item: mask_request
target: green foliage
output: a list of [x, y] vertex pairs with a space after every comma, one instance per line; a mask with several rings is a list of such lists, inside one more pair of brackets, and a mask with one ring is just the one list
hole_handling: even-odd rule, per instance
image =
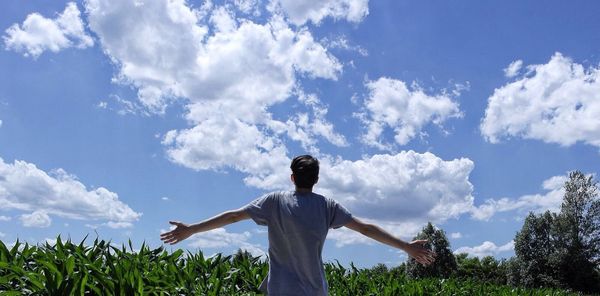
[[470, 280], [448, 279], [431, 278], [413, 279], [408, 277], [403, 273], [395, 273], [394, 269], [384, 272], [382, 266], [377, 266], [371, 269], [358, 269], [353, 266], [349, 269], [346, 269], [338, 263], [327, 263], [325, 267], [329, 285], [329, 289], [330, 295], [342, 296], [351, 295], [369, 295], [373, 296], [386, 295], [466, 295], [470, 296], [475, 295], [544, 295], [577, 295], [568, 292], [551, 289], [532, 289], [518, 288], [502, 285], [497, 285]]
[[432, 249], [436, 256], [436, 259], [434, 263], [428, 266], [424, 266], [418, 263], [412, 258], [409, 259], [407, 265], [407, 271], [410, 276], [414, 278], [425, 278], [432, 277], [449, 278], [457, 269], [456, 259], [450, 249], [450, 245], [444, 231], [440, 229], [437, 229], [429, 222], [418, 235], [413, 239], [418, 240], [428, 240], [429, 242], [425, 247]]
[[[151, 249], [146, 245], [135, 251], [130, 243], [128, 247], [116, 247], [105, 241], [96, 240], [89, 246], [83, 240], [79, 245], [68, 240], [64, 243], [59, 236], [55, 244], [32, 246], [18, 242], [10, 248], [0, 241], [0, 295], [259, 295], [257, 288], [267, 274], [268, 266], [266, 262], [245, 252], [239, 252], [232, 256], [217, 255], [207, 258], [201, 253], [185, 253], [181, 250], [170, 253], [162, 248]], [[548, 289], [533, 290], [454, 279], [449, 280], [430, 278], [415, 280], [406, 277], [403, 265], [389, 269], [383, 264], [370, 269], [359, 269], [352, 265], [347, 269], [338, 263], [326, 263], [325, 268], [331, 295], [523, 295], [573, 295], [563, 291]]]
[[507, 284], [508, 265], [507, 261], [499, 261], [491, 256], [486, 256], [481, 259], [477, 257], [469, 258], [467, 253], [462, 253], [457, 255], [456, 254], [457, 268], [455, 275], [458, 279], [472, 280], [500, 285]]
[[69, 241], [63, 243], [59, 235], [55, 245], [30, 246], [17, 241], [13, 247], [9, 249], [0, 240], [0, 292], [11, 295], [257, 295], [257, 288], [269, 269], [267, 264], [243, 252], [235, 257], [218, 255], [206, 259], [201, 252], [195, 254], [189, 253], [185, 254], [181, 249], [169, 254], [163, 247], [151, 249], [143, 243], [139, 251], [134, 251], [129, 242], [129, 250], [124, 246], [118, 248], [105, 241], [95, 240], [91, 246], [86, 246], [84, 241], [77, 245]]
[[512, 262], [508, 274], [509, 282], [531, 287], [562, 287], [590, 293], [600, 293], [600, 274], [598, 270], [600, 262], [600, 202], [597, 185], [592, 176], [586, 176], [577, 170], [569, 174], [569, 179], [564, 185], [565, 193], [560, 213], [554, 214], [547, 212], [540, 215], [529, 214], [526, 219], [522, 228], [515, 238], [515, 252], [518, 258]]

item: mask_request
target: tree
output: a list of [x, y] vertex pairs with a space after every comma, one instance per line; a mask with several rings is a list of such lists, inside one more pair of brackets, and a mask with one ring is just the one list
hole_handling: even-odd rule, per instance
[[558, 238], [555, 225], [556, 215], [548, 211], [538, 216], [532, 213], [527, 216], [522, 227], [521, 231], [516, 234], [515, 241], [515, 252], [519, 260], [519, 274], [520, 284], [529, 287], [555, 287], [560, 286], [560, 276], [556, 271], [557, 262], [560, 261], [556, 246]]
[[468, 253], [461, 253], [456, 255], [457, 269], [455, 276], [460, 279], [473, 280], [501, 285], [506, 284], [507, 266], [504, 260], [500, 262], [492, 256], [486, 256], [482, 258], [474, 257], [468, 257]]
[[[532, 287], [547, 286], [557, 286], [585, 292], [600, 292], [600, 273], [598, 272], [600, 260], [600, 203], [597, 185], [592, 176], [587, 176], [579, 171], [570, 172], [569, 177], [564, 186], [565, 192], [559, 214], [547, 212], [536, 216], [531, 212], [527, 217], [521, 230], [515, 237], [515, 252], [517, 257], [510, 269], [509, 281], [518, 278], [521, 285]], [[514, 273], [514, 264], [518, 265], [518, 275]]]
[[408, 275], [414, 278], [434, 277], [449, 278], [457, 269], [456, 259], [450, 249], [450, 245], [444, 231], [440, 229], [437, 229], [429, 222], [414, 239], [425, 239], [430, 242], [425, 246], [435, 251], [436, 259], [434, 263], [428, 266], [423, 266], [419, 264], [413, 258], [409, 259], [406, 267]]
[[565, 193], [560, 213], [556, 221], [556, 226], [560, 234], [557, 244], [557, 249], [561, 256], [558, 267], [564, 281], [569, 288], [586, 292], [600, 292], [600, 278], [598, 274], [598, 269], [600, 262], [600, 199], [598, 199], [598, 187], [592, 176], [587, 176], [579, 171], [569, 173], [569, 178], [564, 187]]

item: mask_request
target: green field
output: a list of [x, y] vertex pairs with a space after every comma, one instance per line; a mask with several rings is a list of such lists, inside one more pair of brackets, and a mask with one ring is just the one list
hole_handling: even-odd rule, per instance
[[[54, 245], [47, 244], [34, 246], [18, 242], [9, 248], [0, 240], [0, 295], [260, 295], [257, 288], [268, 272], [268, 263], [242, 252], [232, 256], [218, 255], [206, 258], [202, 253], [186, 253], [181, 250], [170, 253], [162, 248], [152, 249], [144, 245], [137, 251], [130, 246], [115, 247], [106, 241], [96, 239], [91, 244], [64, 242], [59, 237]], [[337, 263], [327, 263], [325, 267], [331, 295], [577, 295], [563, 291], [548, 289], [523, 289], [462, 280], [425, 279], [417, 280], [407, 278], [401, 271], [379, 271], [375, 269], [358, 269], [353, 266], [346, 268]]]

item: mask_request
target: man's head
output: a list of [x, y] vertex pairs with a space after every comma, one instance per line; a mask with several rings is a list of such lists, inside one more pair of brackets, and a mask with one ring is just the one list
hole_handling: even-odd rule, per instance
[[315, 158], [309, 155], [302, 155], [296, 157], [293, 159], [290, 167], [293, 173], [292, 177], [297, 188], [312, 188], [316, 184], [318, 180], [319, 168], [319, 161]]

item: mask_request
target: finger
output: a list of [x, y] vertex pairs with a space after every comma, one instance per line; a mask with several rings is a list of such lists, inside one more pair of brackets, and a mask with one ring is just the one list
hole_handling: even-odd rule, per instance
[[172, 225], [179, 226], [180, 226], [184, 223], [177, 221], [170, 221], [168, 222]]
[[161, 238], [162, 241], [165, 242], [173, 239], [173, 237], [165, 237]]
[[164, 242], [169, 244], [173, 244], [179, 241], [177, 238], [171, 238], [169, 239], [164, 241]]
[[172, 231], [170, 232], [169, 232], [161, 234], [161, 237], [169, 237], [174, 235], [176, 234]]

